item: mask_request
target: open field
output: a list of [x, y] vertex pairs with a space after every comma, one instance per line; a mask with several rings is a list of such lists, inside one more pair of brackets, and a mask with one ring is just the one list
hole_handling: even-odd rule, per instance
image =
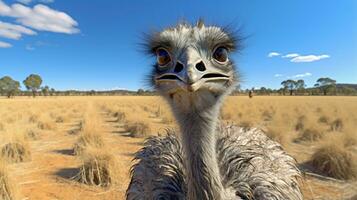
[[[129, 182], [129, 171], [134, 152], [141, 148], [146, 136], [165, 134], [165, 129], [177, 127], [167, 104], [159, 97], [136, 97], [124, 96], [122, 97], [52, 97], [0, 99], [0, 199], [12, 196], [18, 199], [38, 200], [43, 199], [103, 199], [107, 200], [124, 199], [125, 191]], [[280, 142], [283, 146], [298, 162], [300, 167], [305, 173], [302, 186], [305, 199], [351, 199], [357, 196], [357, 97], [255, 97], [251, 99], [247, 97], [228, 97], [221, 115], [222, 123], [233, 123], [246, 127], [260, 127], [273, 139]], [[1, 189], [4, 179], [8, 189]]]

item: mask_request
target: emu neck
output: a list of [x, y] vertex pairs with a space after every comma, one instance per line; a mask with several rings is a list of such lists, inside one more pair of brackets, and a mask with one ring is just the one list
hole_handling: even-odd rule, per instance
[[188, 191], [187, 198], [190, 200], [198, 199], [203, 200], [213, 199], [217, 200], [224, 199], [224, 189], [222, 185], [216, 153], [216, 129], [220, 106], [221, 105], [220, 101], [210, 94], [204, 94], [197, 95], [192, 94], [184, 95], [180, 95], [176, 96], [173, 104], [176, 116], [179, 122], [182, 135], [182, 141], [186, 156], [187, 185]]

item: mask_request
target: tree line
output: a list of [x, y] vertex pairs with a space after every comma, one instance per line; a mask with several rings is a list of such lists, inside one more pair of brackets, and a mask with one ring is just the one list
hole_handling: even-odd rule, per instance
[[[22, 83], [34, 98], [40, 89], [43, 94], [48, 95], [50, 92], [54, 92], [54, 89], [49, 87], [50, 86], [45, 86], [41, 87], [42, 83], [42, 79], [40, 75], [34, 74], [30, 74]], [[2, 95], [6, 95], [9, 99], [10, 98], [22, 92], [20, 89], [21, 87], [20, 82], [15, 80], [9, 76], [5, 76], [0, 79], [0, 91]]]
[[263, 87], [256, 89], [246, 90], [235, 93], [237, 94], [242, 93], [247, 94], [252, 92], [257, 95], [291, 95], [289, 96], [296, 95], [325, 95], [323, 96], [330, 95], [357, 95], [357, 84], [337, 84], [336, 80], [328, 77], [320, 77], [316, 82], [313, 87], [307, 88], [304, 79], [296, 80], [289, 79], [281, 82], [281, 88], [277, 89], [272, 89]]
[[[9, 76], [5, 76], [0, 79], [0, 95], [10, 98], [16, 95], [21, 96], [30, 96], [35, 97], [40, 95], [43, 96], [90, 96], [99, 95], [103, 96], [122, 95], [136, 95], [140, 96], [147, 95], [157, 95], [155, 91], [140, 89], [136, 91], [121, 90], [103, 91], [89, 90], [91, 91], [82, 91], [74, 90], [58, 91], [46, 85], [42, 86], [43, 81], [41, 76], [36, 74], [30, 74], [22, 83], [27, 90], [22, 92], [20, 82], [15, 80]], [[304, 80], [295, 80], [289, 79], [281, 82], [281, 88], [277, 89], [272, 89], [264, 87], [257, 89], [251, 89], [242, 90], [238, 87], [236, 91], [233, 92], [233, 95], [244, 95], [248, 94], [263, 95], [357, 95], [357, 84], [337, 84], [336, 80], [334, 80], [328, 77], [322, 77], [317, 80], [313, 87], [307, 88]]]

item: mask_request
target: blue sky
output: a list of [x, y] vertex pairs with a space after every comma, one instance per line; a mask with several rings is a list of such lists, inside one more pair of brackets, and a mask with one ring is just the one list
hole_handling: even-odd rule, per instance
[[150, 70], [152, 59], [142, 54], [139, 45], [143, 33], [175, 24], [178, 20], [183, 19], [193, 22], [202, 16], [207, 23], [226, 25], [230, 24], [242, 28], [243, 35], [248, 36], [244, 43], [245, 49], [239, 54], [233, 55], [242, 76], [242, 87], [247, 88], [265, 86], [275, 88], [280, 87], [280, 82], [288, 78], [296, 79], [303, 78], [310, 87], [319, 77], [329, 76], [341, 83], [357, 83], [357, 0], [292, 0], [288, 1], [276, 0], [260, 1], [256, 0], [212, 1], [214, 0], [196, 1], [181, 0], [173, 1], [164, 1], [134, 0], [128, 1], [106, 0], [17, 0], [0, 0], [0, 76], [8, 75], [22, 82], [29, 73], [36, 73], [42, 76], [45, 84], [60, 90], [67, 89], [106, 89], [123, 88], [135, 90], [145, 86], [145, 76]]

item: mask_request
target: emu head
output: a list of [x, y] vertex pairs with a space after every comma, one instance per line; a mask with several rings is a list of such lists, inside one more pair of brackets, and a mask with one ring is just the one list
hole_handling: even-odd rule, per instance
[[205, 26], [201, 20], [194, 26], [184, 23], [180, 23], [175, 27], [167, 28], [160, 32], [156, 32], [149, 36], [146, 46], [150, 54], [157, 58], [150, 78], [150, 82], [159, 93], [168, 99], [169, 102], [190, 104], [190, 105], [204, 101], [211, 101], [213, 102], [229, 93], [234, 87], [237, 81], [237, 77], [234, 64], [231, 55], [237, 48], [238, 39], [230, 32], [223, 28], [216, 26]]

